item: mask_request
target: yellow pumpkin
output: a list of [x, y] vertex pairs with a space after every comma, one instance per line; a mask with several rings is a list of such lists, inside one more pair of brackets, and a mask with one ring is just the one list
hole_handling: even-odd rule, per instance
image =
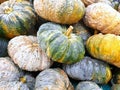
[[106, 34], [104, 35], [101, 33], [94, 35], [88, 38], [90, 39], [87, 40], [86, 47], [87, 51], [91, 54], [90, 55], [98, 59], [105, 61], [118, 67], [120, 67], [120, 36], [119, 36], [112, 34]]

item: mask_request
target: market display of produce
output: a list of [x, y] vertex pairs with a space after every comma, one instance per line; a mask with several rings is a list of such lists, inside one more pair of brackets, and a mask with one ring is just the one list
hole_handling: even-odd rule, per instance
[[120, 0], [0, 0], [0, 90], [120, 90], [120, 36]]

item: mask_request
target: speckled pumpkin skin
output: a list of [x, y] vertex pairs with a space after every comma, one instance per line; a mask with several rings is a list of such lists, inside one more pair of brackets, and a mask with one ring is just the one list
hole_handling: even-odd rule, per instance
[[53, 22], [47, 22], [49, 23], [45, 23], [41, 25], [37, 33], [38, 43], [39, 43], [42, 50], [46, 52], [47, 56], [51, 58], [54, 61], [61, 63], [71, 64], [79, 61], [84, 57], [85, 51], [82, 39], [78, 36], [72, 33], [70, 33], [70, 35], [66, 36], [67, 29], [66, 27], [59, 24], [51, 23]]
[[70, 24], [78, 22], [81, 18], [82, 19], [83, 16], [85, 11], [85, 7], [82, 1], [80, 0], [69, 0], [71, 1], [67, 0], [69, 1], [65, 0], [34, 0], [34, 7], [37, 14], [43, 18], [47, 20], [52, 21], [57, 23], [66, 24]]
[[110, 63], [111, 64], [116, 65], [114, 66], [120, 67], [120, 57], [119, 59], [120, 53], [120, 36], [119, 36], [112, 34], [107, 34], [103, 35], [102, 33], [98, 34], [97, 34], [90, 37], [87, 41], [86, 46], [87, 50], [92, 56], [101, 60], [103, 60]]
[[82, 81], [77, 84], [79, 85], [77, 85], [75, 90], [102, 90], [95, 82], [89, 81]]
[[[33, 30], [36, 23], [36, 15], [32, 6], [30, 3], [31, 2], [25, 1], [17, 2], [17, 1], [14, 3], [12, 5], [12, 1], [11, 3], [8, 1], [5, 2], [0, 5], [0, 14], [1, 12], [0, 17], [0, 36], [8, 38], [12, 38], [19, 35], [25, 35], [29, 32], [31, 31], [29, 30]], [[14, 0], [13, 0], [13, 2], [16, 1]]]
[[79, 80], [89, 80], [93, 81], [97, 83], [104, 84], [108, 83], [110, 80], [112, 75], [111, 72], [110, 68], [106, 63], [99, 61], [95, 59], [93, 59], [87, 56], [85, 56], [85, 58], [81, 60], [81, 61], [74, 64], [66, 65], [63, 66], [64, 71], [68, 74], [68, 76], [74, 79]]
[[[11, 58], [7, 57], [1, 57], [0, 60], [0, 90], [32, 90], [34, 89], [35, 79], [36, 78], [34, 78], [30, 75], [29, 74], [25, 74], [22, 70], [18, 69], [18, 66], [17, 68], [13, 62], [12, 62]], [[22, 77], [26, 78], [25, 79], [25, 82], [23, 82], [19, 79]]]
[[74, 89], [70, 81], [69, 80], [68, 76], [67, 75], [63, 70], [59, 68], [53, 68], [55, 69], [50, 68], [52, 69], [47, 69], [39, 73], [37, 77], [36, 76], [35, 90], [74, 90]]
[[39, 46], [37, 42], [37, 37], [35, 36], [29, 36], [22, 35], [15, 37], [10, 40], [8, 44], [8, 53], [9, 55], [12, 59], [18, 66], [24, 70], [31, 71], [40, 71], [44, 69], [48, 68], [52, 65], [52, 61], [47, 56], [41, 49], [40, 47], [39, 49]]
[[96, 3], [89, 5], [86, 9], [86, 11], [84, 19], [85, 24], [90, 27], [96, 30], [98, 30], [102, 33], [106, 33], [104, 34], [110, 33], [119, 35], [120, 33], [120, 13], [118, 12], [110, 6], [106, 4], [102, 3]]

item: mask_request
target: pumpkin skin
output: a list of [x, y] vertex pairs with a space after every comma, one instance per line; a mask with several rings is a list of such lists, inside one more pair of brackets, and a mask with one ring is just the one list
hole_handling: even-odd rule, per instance
[[36, 36], [32, 36], [20, 35], [21, 36], [17, 36], [11, 39], [8, 44], [8, 53], [10, 57], [11, 57], [15, 64], [17, 64], [21, 69], [29, 71], [40, 71], [50, 67], [52, 65], [52, 61], [47, 56], [39, 47], [37, 40], [37, 37]]
[[9, 40], [2, 38], [0, 38], [0, 57], [3, 57], [8, 55], [7, 50], [7, 48]]
[[89, 81], [81, 81], [83, 82], [79, 82], [78, 85], [77, 85], [75, 90], [102, 90], [95, 82]]
[[11, 58], [7, 57], [1, 57], [0, 60], [0, 90], [33, 90], [34, 88], [35, 82], [35, 78], [31, 76], [31, 75], [27, 73], [27, 74], [25, 73], [17, 67], [15, 65], [12, 61]]
[[85, 17], [84, 18], [84, 22], [87, 26], [99, 31], [102, 33], [106, 34], [109, 33], [119, 35], [120, 33], [120, 13], [118, 12], [110, 6], [106, 4], [102, 3], [96, 3], [89, 5], [86, 9]]
[[[46, 52], [47, 56], [51, 58], [52, 60], [60, 63], [64, 63], [69, 64], [74, 63], [79, 61], [84, 57], [85, 51], [85, 50], [82, 39], [78, 36], [72, 33], [71, 34], [72, 27], [68, 29], [68, 32], [66, 27], [62, 25], [53, 23], [51, 22], [47, 22], [49, 23], [45, 23], [40, 26], [39, 29], [37, 33], [38, 43], [39, 43], [42, 50]], [[69, 35], [66, 34], [70, 33], [69, 34]]]
[[39, 73], [37, 77], [36, 78], [35, 86], [35, 90], [74, 90], [73, 86], [69, 80], [68, 76], [67, 75], [63, 70], [59, 68], [53, 68], [55, 69], [50, 68], [52, 69], [47, 69]]
[[119, 36], [112, 34], [105, 34], [105, 35], [101, 33], [99, 34], [97, 34], [90, 37], [89, 38], [86, 43], [86, 47], [89, 54], [94, 57], [96, 58], [107, 62], [118, 67], [120, 67], [120, 57], [119, 59], [120, 53], [119, 54], [120, 48], [120, 36]]
[[87, 56], [85, 56], [84, 59], [83, 59], [80, 61], [74, 64], [66, 65], [64, 63], [63, 68], [63, 69], [68, 75], [70, 77], [76, 80], [90, 80], [100, 84], [107, 84], [110, 80], [112, 75], [111, 72], [109, 65], [105, 63], [95, 59], [93, 59]]
[[49, 0], [34, 0], [34, 7], [37, 14], [41, 17], [47, 20], [58, 23], [65, 24], [72, 24], [77, 22], [82, 19], [83, 16], [85, 11], [85, 7], [82, 1], [80, 0], [73, 0], [69, 1], [63, 0], [51, 0], [53, 1]]
[[31, 2], [25, 1], [17, 2], [19, 1], [14, 2], [15, 0], [10, 2], [8, 1], [7, 1], [1, 4], [0, 7], [0, 14], [1, 12], [0, 17], [0, 35], [1, 37], [10, 38], [10, 39], [16, 36], [21, 35], [25, 35], [29, 32], [33, 30], [34, 26], [36, 23], [36, 15], [32, 6], [30, 3]]
[[84, 23], [83, 22], [79, 22], [75, 24], [73, 24], [74, 29], [73, 27], [73, 33], [74, 33], [82, 38], [83, 40], [84, 46], [86, 43], [87, 39], [91, 36], [90, 29], [91, 28], [86, 27]]

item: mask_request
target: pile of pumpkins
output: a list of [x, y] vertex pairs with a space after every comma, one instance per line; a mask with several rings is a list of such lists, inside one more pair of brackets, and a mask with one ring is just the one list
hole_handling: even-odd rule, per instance
[[[119, 0], [1, 0], [0, 3], [0, 90], [116, 90], [120, 90], [120, 57], [119, 59], [120, 53], [120, 4]], [[104, 89], [103, 86], [108, 84], [109, 88]]]

